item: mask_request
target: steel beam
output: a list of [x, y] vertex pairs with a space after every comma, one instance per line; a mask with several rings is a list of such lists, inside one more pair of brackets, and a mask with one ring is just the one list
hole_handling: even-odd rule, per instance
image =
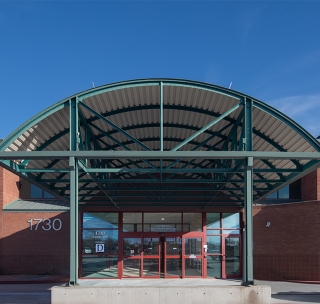
[[153, 159], [157, 160], [162, 159], [191, 159], [195, 158], [202, 159], [245, 159], [248, 157], [252, 157], [255, 159], [299, 159], [320, 160], [320, 152], [284, 152], [252, 151], [113, 151], [107, 150], [109, 151], [10, 151], [0, 152], [0, 160], [29, 159], [37, 160], [62, 158], [67, 159], [70, 157], [74, 157], [78, 159], [98, 159], [96, 158], [105, 159]]
[[215, 119], [195, 133], [178, 145], [172, 149], [170, 150], [172, 151], [176, 151], [186, 144], [199, 135], [217, 123], [223, 119], [241, 106], [239, 102], [238, 104], [228, 110], [217, 118]]

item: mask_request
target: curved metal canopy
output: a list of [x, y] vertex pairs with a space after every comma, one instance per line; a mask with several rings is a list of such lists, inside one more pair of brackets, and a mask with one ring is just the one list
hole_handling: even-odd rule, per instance
[[[0, 152], [38, 151], [37, 157], [27, 157], [23, 154], [13, 162], [2, 160], [4, 165], [28, 178], [56, 196], [69, 201], [70, 189], [70, 166], [69, 159], [53, 151], [72, 151], [79, 166], [79, 203], [85, 205], [126, 207], [133, 206], [152, 206], [161, 207], [196, 206], [204, 208], [220, 205], [242, 207], [245, 194], [244, 171], [247, 155], [253, 156], [253, 200], [256, 202], [283, 186], [295, 180], [319, 166], [319, 158], [311, 159], [305, 156], [307, 152], [320, 152], [320, 143], [295, 122], [270, 106], [247, 95], [228, 89], [205, 83], [172, 79], [148, 79], [123, 82], [98, 87], [72, 96], [49, 107], [22, 125], [0, 144]], [[298, 152], [300, 157], [293, 158], [283, 153], [283, 157], [275, 156], [273, 152]]]

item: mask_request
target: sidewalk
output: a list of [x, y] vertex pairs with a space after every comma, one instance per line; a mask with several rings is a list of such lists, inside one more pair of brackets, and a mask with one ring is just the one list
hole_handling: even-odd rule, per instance
[[69, 277], [68, 276], [56, 275], [0, 275], [0, 284], [38, 284], [59, 283], [67, 283], [69, 279]]

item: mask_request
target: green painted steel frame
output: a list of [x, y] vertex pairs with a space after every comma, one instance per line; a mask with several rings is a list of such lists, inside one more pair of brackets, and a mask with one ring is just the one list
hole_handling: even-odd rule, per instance
[[[102, 195], [106, 196], [115, 207], [119, 208], [113, 197], [128, 197], [133, 194], [117, 194], [118, 191], [134, 192], [136, 196], [144, 197], [158, 206], [168, 205], [174, 197], [182, 198], [191, 197], [190, 203], [186, 198], [185, 204], [192, 203], [192, 198], [198, 196], [199, 191], [206, 191], [209, 199], [204, 205], [204, 209], [225, 190], [222, 200], [221, 206], [228, 206], [230, 202], [222, 202], [227, 197], [235, 199], [233, 206], [244, 207], [245, 223], [243, 234], [243, 285], [253, 284], [252, 229], [252, 201], [263, 198], [270, 193], [312, 171], [320, 166], [320, 145], [312, 136], [285, 115], [263, 103], [239, 92], [201, 82], [167, 79], [147, 79], [112, 84], [82, 92], [51, 106], [32, 118], [11, 134], [0, 145], [0, 158], [5, 167], [29, 179], [55, 195], [67, 196], [70, 204], [70, 285], [76, 285], [78, 281], [78, 203], [89, 197], [93, 200]], [[118, 109], [101, 115], [84, 103], [84, 99], [107, 92], [139, 86], [159, 86], [159, 105], [140, 106], [139, 109], [159, 109], [159, 124], [137, 125], [120, 128], [106, 117], [134, 110], [137, 108]], [[215, 92], [238, 100], [238, 104], [221, 114], [197, 108], [165, 104], [163, 98], [164, 86], [182, 86]], [[283, 122], [306, 140], [318, 152], [310, 153], [287, 152], [277, 143], [252, 127], [252, 108], [261, 110]], [[70, 110], [69, 129], [63, 130], [38, 147], [36, 151], [26, 152], [4, 152], [13, 141], [36, 124], [52, 114], [68, 106]], [[211, 122], [199, 130], [192, 126], [164, 123], [164, 109], [191, 111], [212, 116]], [[130, 129], [160, 126], [159, 137], [160, 151], [152, 151], [145, 143], [154, 138], [140, 140], [129, 134]], [[164, 141], [173, 140], [164, 136], [164, 127], [170, 127], [192, 129], [195, 133], [175, 146], [171, 151], [164, 151]], [[253, 141], [253, 134], [273, 145], [279, 152], [260, 152], [252, 151]], [[69, 151], [43, 151], [51, 144], [69, 133], [70, 145]], [[277, 168], [269, 161], [273, 159], [290, 159], [296, 168]], [[45, 159], [53, 161], [45, 168], [26, 168], [30, 161]], [[111, 126], [114, 130], [106, 133], [92, 122], [98, 119]], [[228, 124], [217, 132], [213, 132], [208, 129], [221, 120], [225, 120]], [[242, 105], [242, 111], [237, 119], [231, 119], [229, 115]], [[253, 162], [259, 158], [268, 168], [254, 168]], [[127, 138], [127, 142], [120, 142], [112, 135], [119, 132]], [[133, 142], [145, 151], [131, 151], [127, 146]], [[278, 179], [265, 179], [262, 174], [268, 172], [276, 174]], [[188, 143], [195, 146], [191, 151], [177, 151]], [[92, 113], [94, 117], [86, 119], [82, 112], [82, 107]], [[209, 137], [201, 142], [193, 139], [205, 132]], [[214, 136], [221, 139], [214, 145], [207, 145]], [[46, 173], [59, 174], [56, 178], [46, 178]], [[230, 128], [228, 137], [222, 134], [222, 130]], [[157, 160], [161, 163], [159, 168], [152, 164], [153, 160]], [[160, 204], [155, 198], [160, 195], [165, 204]], [[66, 183], [65, 187], [55, 187], [54, 183]], [[163, 168], [164, 160], [173, 162], [168, 166]], [[306, 164], [300, 165], [299, 159], [309, 160]], [[114, 144], [108, 145], [104, 138], [111, 140]], [[20, 164], [12, 162], [16, 159], [23, 159]], [[120, 147], [127, 151], [116, 151]], [[196, 151], [204, 147], [207, 151]], [[118, 186], [109, 187], [110, 182]], [[106, 147], [109, 151], [99, 151]], [[139, 166], [143, 162], [147, 168]], [[255, 184], [265, 184], [264, 188]], [[100, 135], [95, 135], [94, 130], [98, 131]], [[198, 192], [193, 195], [187, 192]], [[119, 186], [125, 182], [124, 188]], [[201, 188], [196, 185], [206, 185]], [[127, 206], [125, 199], [123, 206]]]

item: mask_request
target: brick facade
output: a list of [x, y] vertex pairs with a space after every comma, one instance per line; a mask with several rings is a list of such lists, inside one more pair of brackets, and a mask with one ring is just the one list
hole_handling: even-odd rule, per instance
[[6, 205], [14, 200], [18, 199], [20, 196], [20, 192], [19, 190], [21, 186], [20, 182], [20, 178], [16, 175], [0, 166], [0, 205], [1, 209]]
[[[65, 213], [27, 212], [3, 212], [1, 215], [3, 223], [2, 227], [1, 248], [0, 246], [1, 259], [0, 266], [2, 274], [30, 274], [34, 275], [39, 274], [69, 274], [69, 213]], [[33, 219], [43, 219], [36, 228], [39, 221]], [[62, 224], [61, 230], [54, 230], [60, 228], [60, 220]], [[32, 224], [29, 222], [32, 218]]]
[[[57, 274], [69, 274], [69, 213], [37, 212], [3, 212], [3, 208], [11, 202], [19, 198], [30, 198], [30, 182], [25, 179], [21, 179], [16, 175], [0, 166], [0, 269], [0, 274], [44, 274], [48, 273]], [[61, 230], [53, 230], [53, 221], [56, 229], [60, 228], [60, 220], [62, 224]], [[42, 219], [36, 230], [36, 225], [38, 221], [32, 219]], [[33, 220], [32, 231], [30, 225], [30, 219]]]
[[[311, 201], [279, 205], [261, 206], [255, 206], [253, 211], [254, 217], [254, 274], [256, 279], [271, 280], [300, 280], [311, 281], [320, 280], [320, 240], [319, 236], [320, 226], [320, 201]], [[270, 222], [270, 227], [266, 227], [266, 222]]]
[[[253, 211], [254, 219], [254, 275], [255, 279], [272, 280], [320, 280], [320, 240], [319, 236], [320, 226], [320, 169], [302, 178], [302, 194], [304, 202], [277, 205], [255, 206]], [[30, 198], [30, 182], [0, 167], [0, 274], [69, 274], [69, 213], [37, 212], [3, 212], [3, 207], [17, 198]], [[52, 229], [52, 224], [55, 220], [56, 226], [61, 222], [63, 227], [59, 230]], [[43, 219], [36, 230], [37, 219]], [[266, 222], [270, 222], [270, 227], [266, 227]], [[32, 230], [29, 221], [33, 220]], [[51, 229], [47, 228], [50, 220]]]

